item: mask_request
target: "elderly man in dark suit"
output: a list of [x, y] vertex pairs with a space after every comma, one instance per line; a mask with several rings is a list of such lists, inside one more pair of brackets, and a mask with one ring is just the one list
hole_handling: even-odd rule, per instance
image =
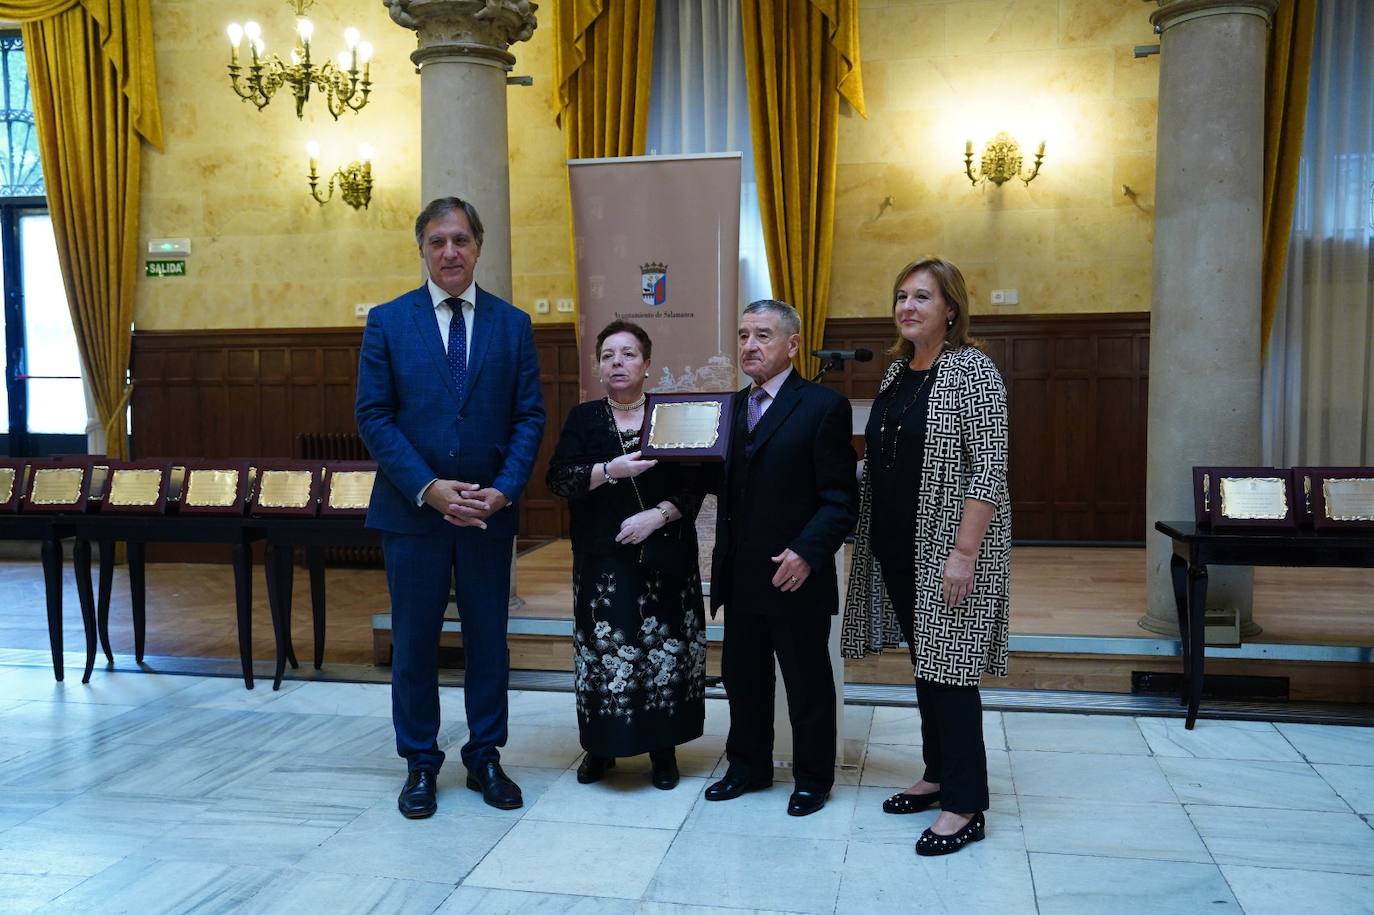
[[805, 380], [790, 366], [800, 347], [800, 318], [790, 304], [762, 299], [745, 308], [739, 331], [740, 365], [753, 382], [736, 396], [731, 448], [721, 482], [711, 592], [712, 610], [726, 606], [722, 669], [731, 715], [725, 776], [706, 790], [707, 801], [725, 801], [772, 784], [774, 657], [783, 675], [794, 738], [794, 788], [786, 812], [801, 817], [822, 809], [832, 786], [836, 744], [836, 698], [828, 647], [831, 618], [839, 610], [834, 555], [855, 522], [857, 497], [850, 403], [835, 391]]
[[508, 653], [506, 644], [510, 559], [517, 523], [515, 504], [532, 471], [545, 420], [532, 327], [528, 315], [476, 285], [473, 272], [482, 248], [483, 228], [475, 207], [456, 197], [433, 200], [416, 218], [415, 237], [429, 277], [424, 285], [370, 311], [360, 352], [356, 412], [359, 433], [379, 466], [366, 525], [384, 532], [383, 549], [392, 606], [392, 700], [398, 754], [407, 760], [408, 777], [397, 801], [401, 814], [412, 819], [435, 813], [437, 773], [446, 756], [438, 746], [439, 716], [437, 648], [451, 587], [456, 596], [464, 638], [467, 741], [461, 751], [468, 787], [482, 793], [487, 804], [504, 809], [522, 806], [521, 790], [500, 767], [498, 750], [507, 740]]

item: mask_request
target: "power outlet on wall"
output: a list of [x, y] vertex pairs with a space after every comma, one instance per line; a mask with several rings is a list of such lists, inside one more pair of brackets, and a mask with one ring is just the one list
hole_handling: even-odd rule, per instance
[[1014, 289], [1004, 289], [1000, 290], [992, 290], [991, 295], [991, 304], [996, 305], [1014, 305], [1019, 304], [1019, 297], [1018, 290]]
[[574, 300], [570, 298], [561, 298], [557, 300], [557, 311], [561, 313], [571, 313], [574, 309]]
[[537, 298], [534, 303], [535, 312], [538, 314], [550, 314], [550, 302], [548, 298]]
[[354, 305], [354, 318], [365, 318], [372, 305], [364, 303], [360, 303]]

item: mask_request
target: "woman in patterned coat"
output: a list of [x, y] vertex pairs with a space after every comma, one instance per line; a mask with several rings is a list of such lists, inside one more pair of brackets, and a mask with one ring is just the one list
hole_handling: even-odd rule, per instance
[[1005, 676], [1007, 672], [1010, 508], [1007, 481], [1007, 412], [1005, 388], [996, 367], [969, 335], [968, 293], [960, 271], [947, 261], [928, 257], [905, 266], [894, 283], [893, 317], [899, 336], [867, 424], [857, 536], [843, 626], [844, 654], [855, 658], [898, 644], [899, 633], [910, 648], [921, 720], [925, 769], [922, 779], [883, 803], [886, 813], [915, 813], [939, 804], [942, 813], [915, 844], [918, 855], [944, 855], [983, 838], [989, 798], [979, 685], [981, 675]]
[[694, 522], [704, 496], [689, 466], [640, 459], [639, 444], [652, 342], [642, 327], [627, 321], [613, 321], [596, 338], [597, 370], [607, 395], [572, 407], [546, 474], [550, 491], [569, 500], [573, 564], [575, 690], [581, 743], [587, 754], [576, 772], [579, 783], [598, 782], [618, 758], [650, 753], [652, 784], [668, 791], [680, 780], [674, 747], [703, 735], [706, 634]]

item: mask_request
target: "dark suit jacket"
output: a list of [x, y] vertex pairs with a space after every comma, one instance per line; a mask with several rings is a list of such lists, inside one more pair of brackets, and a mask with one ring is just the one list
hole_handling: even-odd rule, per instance
[[[711, 610], [726, 606], [729, 611], [777, 615], [837, 613], [839, 601], [834, 556], [855, 523], [857, 505], [856, 456], [852, 446], [852, 411], [848, 399], [828, 388], [806, 381], [794, 369], [750, 437], [746, 434], [747, 387], [734, 398], [735, 444], [718, 486], [718, 516], [711, 588]], [[792, 549], [810, 564], [811, 574], [800, 590], [786, 594], [770, 585], [778, 564], [770, 559], [786, 548]]]
[[461, 400], [453, 383], [427, 285], [370, 310], [361, 347], [355, 412], [360, 435], [379, 468], [367, 517], [367, 527], [402, 534], [446, 533], [456, 530], [428, 505], [416, 506], [416, 495], [432, 479], [454, 479], [497, 488], [513, 503], [487, 520], [487, 534], [514, 536], [519, 523], [515, 503], [527, 483], [541, 441], [545, 418], [531, 321], [527, 314], [484, 290], [477, 288], [466, 388]]

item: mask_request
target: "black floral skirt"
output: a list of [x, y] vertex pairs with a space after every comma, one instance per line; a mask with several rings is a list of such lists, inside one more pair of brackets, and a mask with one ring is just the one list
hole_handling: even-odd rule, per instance
[[648, 570], [619, 556], [579, 556], [574, 560], [574, 644], [576, 696], [581, 745], [592, 754], [611, 757], [631, 756], [692, 741], [703, 734], [706, 636], [700, 580], [695, 574], [683, 579]]

